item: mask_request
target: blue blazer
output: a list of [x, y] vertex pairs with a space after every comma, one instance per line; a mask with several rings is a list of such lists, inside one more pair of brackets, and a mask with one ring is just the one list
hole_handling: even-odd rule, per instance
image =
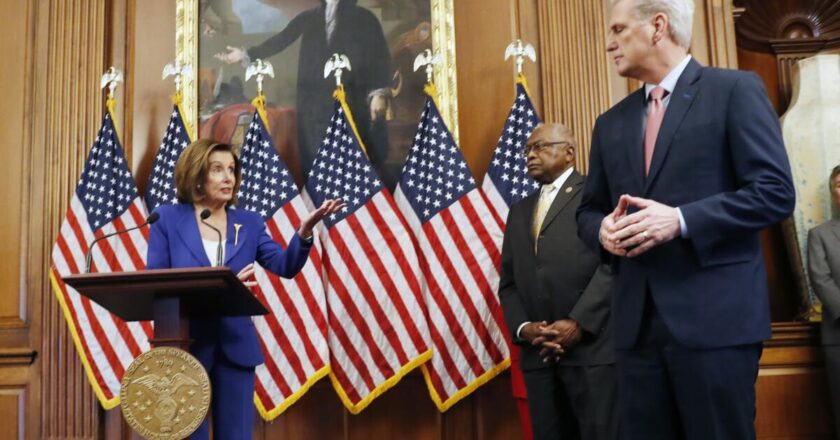
[[[247, 210], [228, 209], [224, 264], [236, 274], [245, 266], [256, 261], [264, 268], [280, 276], [290, 278], [299, 272], [306, 263], [311, 245], [303, 242], [296, 233], [285, 250], [267, 234], [264, 221], [259, 214]], [[189, 204], [162, 205], [156, 209], [161, 218], [150, 227], [147, 264], [147, 269], [200, 267], [212, 266], [203, 246], [193, 206]], [[207, 367], [211, 367], [216, 348], [221, 350], [228, 360], [243, 367], [254, 367], [265, 362], [255, 328], [249, 316], [217, 319], [192, 319], [190, 325], [190, 335], [193, 340], [190, 351]], [[241, 224], [236, 245], [234, 224]]]
[[[791, 216], [795, 202], [794, 186], [777, 116], [768, 99], [761, 80], [754, 73], [703, 67], [692, 59], [673, 91], [657, 140], [648, 178], [643, 172], [643, 116], [647, 107], [643, 87], [597, 118], [593, 133], [589, 173], [577, 215], [580, 237], [614, 266], [614, 313], [617, 349], [628, 349], [635, 343], [642, 319], [646, 291], [650, 293], [665, 324], [679, 342], [692, 348], [714, 348], [758, 342], [771, 337], [767, 283], [758, 231]], [[602, 218], [613, 210], [622, 193], [643, 197], [682, 209], [689, 237], [681, 237], [634, 258], [614, 258], [600, 247], [598, 234]]]

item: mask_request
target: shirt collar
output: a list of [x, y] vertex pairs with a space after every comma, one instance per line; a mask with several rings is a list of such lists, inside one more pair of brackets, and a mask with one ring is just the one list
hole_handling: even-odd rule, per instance
[[561, 189], [563, 185], [568, 178], [574, 170], [574, 166], [571, 166], [556, 179], [551, 183], [543, 186], [552, 186], [551, 190], [557, 189], [557, 190]]
[[[691, 60], [691, 55], [687, 55], [685, 59], [673, 69], [668, 74], [658, 85], [664, 89], [670, 94], [673, 93], [675, 87], [679, 79]], [[650, 93], [657, 85], [653, 84], [645, 83], [645, 93], [646, 99], [649, 99]]]

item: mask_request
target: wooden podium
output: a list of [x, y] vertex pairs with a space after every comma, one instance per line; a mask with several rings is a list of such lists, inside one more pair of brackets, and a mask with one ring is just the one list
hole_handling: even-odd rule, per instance
[[189, 317], [204, 318], [263, 315], [269, 312], [228, 267], [202, 267], [197, 268], [148, 270], [131, 272], [96, 273], [72, 275], [63, 278], [64, 282], [112, 313], [125, 321], [154, 320], [154, 338], [149, 342], [154, 346], [171, 346], [188, 350], [189, 340]]
[[82, 274], [63, 277], [64, 282], [126, 322], [154, 320], [154, 337], [149, 341], [153, 348], [137, 357], [127, 369], [121, 381], [120, 404], [123, 416], [130, 427], [144, 438], [183, 439], [193, 433], [204, 420], [210, 407], [211, 387], [209, 376], [199, 361], [189, 354], [189, 318], [211, 318], [268, 314], [267, 310], [229, 268], [221, 267], [149, 270], [133, 272]]

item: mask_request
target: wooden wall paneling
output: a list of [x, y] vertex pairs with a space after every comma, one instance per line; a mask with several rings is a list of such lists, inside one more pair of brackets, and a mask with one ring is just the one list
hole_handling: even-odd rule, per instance
[[95, 136], [103, 114], [104, 102], [98, 87], [99, 79], [105, 68], [106, 0], [65, 0], [38, 3], [40, 11], [47, 15], [46, 28], [39, 30], [39, 35], [45, 35], [46, 63], [38, 66], [46, 71], [44, 83], [38, 85], [39, 93], [46, 93], [41, 113], [47, 122], [44, 128], [44, 141], [31, 148], [43, 149], [42, 184], [44, 188], [43, 224], [39, 233], [43, 264], [38, 289], [41, 305], [40, 316], [41, 338], [39, 363], [41, 368], [40, 401], [40, 437], [92, 439], [98, 436], [99, 407], [78, 357], [61, 310], [46, 277], [50, 251], [90, 146]]
[[10, 388], [0, 387], [0, 439], [5, 440], [15, 440], [23, 438], [26, 433], [24, 428], [25, 408], [25, 390], [21, 388]]
[[778, 323], [773, 325], [773, 337], [771, 341], [766, 342], [760, 363], [760, 370], [756, 385], [756, 401], [757, 407], [756, 430], [758, 439], [809, 439], [834, 438], [830, 403], [828, 398], [822, 348], [819, 344], [819, 328], [817, 323]]
[[254, 438], [266, 440], [273, 439], [347, 439], [345, 432], [351, 414], [347, 413], [335, 393], [329, 379], [325, 378], [317, 383], [299, 400], [285, 412], [271, 422], [265, 423], [261, 419], [257, 421]]
[[[5, 167], [4, 172], [0, 174], [0, 186], [8, 190], [0, 192], [0, 206], [4, 206], [5, 211], [0, 222], [0, 255], [23, 256], [25, 227], [25, 193], [14, 189], [23, 187], [24, 180], [26, 149], [22, 148], [25, 134], [26, 73], [27, 69], [27, 51], [33, 49], [27, 29], [32, 24], [27, 18], [28, 2], [15, 2], [7, 6], [6, 12], [24, 19], [11, 21], [0, 30], [0, 53], [14, 61], [0, 64], [0, 89], [9, 107], [17, 110], [0, 119], [0, 133], [4, 134], [4, 141], [3, 151]], [[21, 327], [25, 322], [26, 292], [22, 283], [22, 258], [9, 258], [0, 268], [0, 291], [4, 292], [0, 297], [0, 329]]]
[[531, 93], [531, 100], [541, 118], [543, 114], [542, 89], [542, 78], [540, 66], [540, 59], [542, 55], [540, 40], [539, 24], [537, 2], [530, 0], [516, 0], [514, 12], [511, 17], [512, 21], [511, 27], [518, 38], [533, 45], [538, 58], [536, 63], [532, 63], [527, 60], [523, 70]]
[[490, 440], [505, 440], [522, 438], [521, 428], [519, 424], [516, 403], [511, 397], [511, 385], [509, 373], [498, 377], [479, 388], [471, 399], [476, 420], [476, 438]]
[[173, 78], [162, 80], [163, 66], [175, 60], [175, 20], [176, 0], [123, 0], [128, 4], [127, 11], [129, 15], [126, 20], [129, 29], [126, 44], [127, 64], [130, 68], [130, 85], [126, 99], [127, 111], [127, 118], [132, 121], [132, 130], [128, 132], [131, 146], [130, 164], [142, 193], [153, 164], [154, 158], [161, 141], [172, 110], [171, 96], [175, 91]]
[[346, 440], [356, 440], [397, 438], [408, 440], [419, 440], [436, 438], [437, 430], [436, 422], [438, 411], [434, 404], [431, 400], [423, 377], [418, 371], [405, 376], [399, 384], [376, 399], [371, 405], [358, 415], [348, 415], [346, 421]]
[[549, 122], [560, 122], [570, 127], [580, 144], [577, 153], [576, 168], [585, 172], [588, 165], [591, 132], [595, 119], [611, 105], [609, 62], [606, 50], [605, 2], [586, 0], [538, 1], [538, 9], [541, 55], [540, 66], [543, 90], [543, 119]]
[[704, 65], [726, 68], [738, 68], [732, 0], [695, 0], [694, 31], [692, 41], [692, 54]]
[[[481, 182], [489, 163], [515, 95], [515, 74], [512, 62], [503, 60], [506, 46], [518, 36], [513, 26], [516, 3], [505, 0], [460, 0], [453, 3], [455, 16], [459, 115], [459, 141], [466, 160], [477, 181]], [[533, 64], [527, 67], [533, 69]]]
[[0, 348], [0, 440], [13, 439], [36, 438], [31, 432], [32, 426], [28, 422], [28, 413], [27, 406], [32, 400], [30, 385], [32, 381], [31, 367], [34, 356], [34, 352], [30, 349], [18, 349]]

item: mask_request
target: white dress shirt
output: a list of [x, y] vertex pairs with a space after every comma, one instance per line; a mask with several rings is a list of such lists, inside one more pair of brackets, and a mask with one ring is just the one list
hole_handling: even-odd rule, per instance
[[[202, 238], [202, 243], [205, 251], [212, 266], [216, 266], [217, 260], [217, 256], [219, 241], [215, 240], [208, 240]], [[222, 260], [224, 260], [224, 246], [222, 246]]]

